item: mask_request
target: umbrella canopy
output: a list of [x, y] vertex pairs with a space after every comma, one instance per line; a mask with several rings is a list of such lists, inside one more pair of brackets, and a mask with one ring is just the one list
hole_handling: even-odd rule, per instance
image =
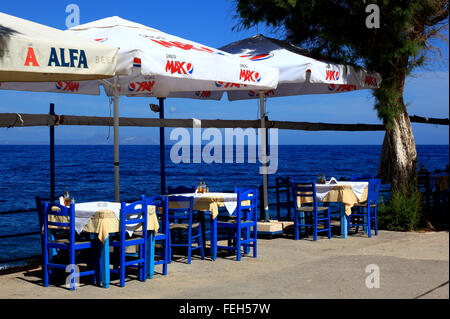
[[[309, 57], [308, 51], [282, 41], [260, 35], [238, 41], [224, 46], [219, 49], [259, 64], [279, 68], [279, 79], [277, 88], [264, 91], [266, 97], [275, 97], [311, 94], [325, 94], [347, 92], [363, 89], [374, 89], [379, 87], [381, 83], [381, 76], [377, 73], [347, 65], [338, 64], [324, 60], [319, 60]], [[248, 89], [240, 91], [228, 91], [228, 97], [230, 101], [257, 98], [258, 94], [256, 90]], [[222, 95], [221, 91], [208, 94], [199, 94], [199, 92], [176, 93], [177, 97], [185, 97], [209, 99], [220, 99]]]
[[100, 85], [104, 86], [107, 95], [113, 96], [116, 82], [119, 95], [136, 96], [175, 97], [186, 97], [173, 92], [193, 92], [193, 98], [197, 97], [195, 93], [202, 92], [237, 90], [267, 90], [277, 88], [279, 69], [259, 64], [207, 46], [171, 35], [155, 29], [115, 16], [77, 26], [63, 32], [68, 37], [73, 35], [94, 40], [100, 44], [107, 44], [120, 47], [117, 60], [116, 77], [107, 81], [59, 81], [55, 83], [3, 83], [0, 89], [36, 91], [41, 92], [92, 94], [100, 95]]
[[19, 18], [0, 12], [0, 82], [8, 82], [75, 81], [106, 78], [111, 77], [115, 74], [118, 48], [113, 46], [99, 44], [78, 36], [68, 34], [63, 31]]
[[103, 85], [107, 94], [114, 97], [114, 150], [115, 200], [119, 202], [119, 99], [120, 95], [135, 96], [151, 96], [161, 98], [170, 97], [172, 92], [203, 92], [251, 89], [261, 91], [276, 88], [279, 72], [276, 68], [265, 66], [201, 44], [180, 38], [140, 24], [125, 20], [119, 17], [110, 17], [74, 27], [64, 32], [69, 36], [75, 35], [94, 40], [100, 44], [108, 44], [120, 47], [117, 60], [116, 76], [111, 79], [96, 81], [61, 81], [54, 83], [0, 83], [0, 89], [8, 89], [66, 93], [99, 94], [99, 85]]
[[[194, 42], [136, 23], [115, 16], [70, 28], [69, 32], [109, 44], [120, 46], [120, 50], [116, 73], [119, 77], [120, 95], [168, 97], [171, 92], [204, 90], [205, 91], [222, 91], [227, 89], [216, 83], [234, 83], [234, 89], [241, 89], [245, 87], [256, 89], [271, 89], [276, 87], [278, 80], [278, 69], [257, 64], [252, 61], [245, 61], [225, 52]], [[112, 95], [107, 86], [106, 87], [107, 93]]]

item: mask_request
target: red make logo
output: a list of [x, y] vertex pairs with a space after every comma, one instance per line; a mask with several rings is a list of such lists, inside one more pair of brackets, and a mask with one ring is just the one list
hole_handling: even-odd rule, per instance
[[167, 48], [170, 48], [175, 47], [184, 50], [188, 51], [189, 50], [193, 50], [210, 53], [217, 53], [212, 50], [206, 47], [200, 46], [202, 47], [198, 47], [191, 44], [184, 43], [177, 41], [169, 41], [161, 40], [151, 39], [152, 41], [161, 45]]
[[[269, 90], [264, 92], [265, 97], [270, 97], [275, 95], [275, 91], [273, 90]], [[255, 97], [259, 96], [259, 93], [252, 90], [251, 89], [248, 93], [249, 96], [251, 97]]]
[[188, 74], [192, 74], [194, 69], [192, 63], [178, 61], [172, 60], [168, 60], [166, 66], [166, 72], [170, 73], [171, 74], [177, 73], [178, 74], [183, 74], [187, 75]]
[[357, 89], [356, 85], [346, 84], [337, 85], [333, 84], [331, 84], [328, 86], [328, 90], [334, 92], [346, 92], [353, 91]]
[[215, 82], [216, 87], [221, 88], [238, 88], [245, 87], [248, 86], [244, 84], [240, 84], [229, 82], [222, 82], [218, 81], [220, 82]]
[[151, 93], [153, 88], [155, 84], [155, 81], [145, 81], [141, 82], [134, 82], [129, 84], [128, 87], [128, 91], [131, 92], [136, 93], [140, 92]]
[[261, 76], [258, 72], [249, 70], [247, 69], [241, 69], [240, 71], [240, 75], [239, 80], [243, 80], [245, 82], [260, 82], [261, 78]]
[[67, 81], [59, 81], [54, 85], [56, 85], [56, 89], [60, 91], [77, 92], [79, 91], [79, 87], [80, 83], [79, 82]]
[[337, 71], [330, 70], [326, 70], [326, 80], [336, 81], [339, 80], [339, 72]]
[[211, 95], [211, 91], [196, 91], [195, 94], [196, 97], [201, 98], [209, 98]]
[[366, 75], [364, 83], [368, 85], [368, 86], [377, 87], [377, 78], [374, 76], [372, 76]]

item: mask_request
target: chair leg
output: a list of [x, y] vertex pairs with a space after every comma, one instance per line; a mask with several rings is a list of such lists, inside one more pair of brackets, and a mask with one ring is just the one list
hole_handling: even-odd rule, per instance
[[188, 232], [188, 264], [191, 264], [191, 260], [192, 244], [192, 229], [189, 229]]
[[125, 285], [125, 247], [121, 246], [120, 249], [120, 287], [124, 287]]
[[256, 222], [253, 230], [253, 257], [256, 258], [257, 258], [257, 224]]
[[367, 209], [367, 227], [368, 237], [371, 238], [371, 210], [370, 205]]
[[316, 241], [317, 241], [317, 228], [318, 224], [317, 220], [318, 216], [317, 217], [317, 212], [312, 214], [314, 214], [314, 218], [313, 225], [314, 223], [313, 230], [313, 240]]
[[168, 239], [167, 237], [168, 241], [168, 253], [167, 257], [168, 263], [169, 265], [172, 261], [172, 253], [171, 240], [172, 234], [171, 236], [171, 232], [169, 229], [168, 234]]
[[378, 235], [377, 222], [377, 210], [375, 206], [374, 211], [374, 218], [373, 216], [374, 222], [375, 233], [376, 237]]
[[[247, 227], [244, 231], [244, 237], [246, 242], [248, 243], [250, 239], [250, 229], [248, 228]], [[249, 244], [244, 244], [244, 254], [249, 254], [250, 250]]]
[[299, 240], [299, 225], [298, 214], [296, 211], [294, 214], [294, 228], [295, 236], [295, 240]]
[[162, 273], [164, 276], [167, 275], [168, 260], [169, 248], [169, 243], [170, 233], [166, 233], [166, 236], [164, 240], [163, 239], [164, 244], [163, 251], [163, 273]]
[[145, 244], [141, 244], [140, 253], [140, 258], [144, 259], [141, 265], [140, 273], [141, 277], [141, 281], [145, 282], [146, 281], [147, 271], [146, 273], [147, 263], [147, 255], [146, 251], [148, 243], [148, 240], [146, 240]]
[[201, 229], [199, 229], [199, 235], [198, 240], [200, 248], [201, 258], [203, 261], [205, 258], [204, 249], [203, 240], [202, 235], [203, 237]]
[[240, 261], [241, 259], [241, 229], [239, 226], [236, 231], [236, 245], [237, 257], [237, 261]]
[[328, 216], [328, 238], [331, 239], [331, 218], [329, 208], [327, 212]]

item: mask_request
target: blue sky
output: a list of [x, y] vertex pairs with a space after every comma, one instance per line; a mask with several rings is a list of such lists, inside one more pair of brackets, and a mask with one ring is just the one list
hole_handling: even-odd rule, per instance
[[[162, 1], [128, 2], [97, 1], [2, 1], [2, 12], [61, 29], [65, 29], [66, 13], [66, 5], [75, 4], [80, 7], [80, 24], [114, 15], [153, 27], [162, 31], [217, 48], [229, 43], [260, 33], [270, 36], [274, 36], [262, 25], [250, 30], [233, 31], [232, 27], [236, 25], [234, 5], [230, 0]], [[373, 108], [374, 100], [369, 90], [330, 95], [308, 95], [268, 99], [267, 106], [268, 115], [271, 120], [281, 120], [338, 123], [381, 123]], [[20, 112], [25, 113], [49, 113], [49, 103], [55, 103], [57, 114], [110, 116], [110, 109], [108, 99], [105, 95], [95, 96], [7, 91], [0, 91], [0, 113]], [[409, 114], [430, 117], [449, 118], [449, 97], [448, 44], [437, 43], [443, 50], [448, 64], [435, 65], [429, 70], [417, 70], [413, 76], [408, 78], [404, 95]], [[203, 101], [183, 99], [167, 99], [166, 104], [166, 118], [230, 119], [256, 119], [258, 115], [257, 100], [228, 102], [225, 95], [221, 101]], [[384, 132], [308, 132], [279, 130], [279, 144], [382, 144]], [[112, 144], [112, 128], [79, 126], [67, 127], [57, 127], [56, 139], [58, 144]], [[48, 144], [48, 127], [35, 127], [33, 128], [0, 128], [0, 144]], [[417, 144], [449, 144], [449, 127], [413, 123], [413, 131]], [[120, 116], [129, 117], [157, 117], [149, 110], [148, 103], [158, 103], [155, 98], [131, 98], [123, 97], [120, 101]], [[158, 143], [158, 128], [120, 128], [120, 139], [122, 144], [141, 144]]]

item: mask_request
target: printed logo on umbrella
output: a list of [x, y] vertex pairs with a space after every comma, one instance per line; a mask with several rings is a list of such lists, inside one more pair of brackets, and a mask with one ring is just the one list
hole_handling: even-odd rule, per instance
[[223, 82], [217, 81], [219, 82], [215, 82], [216, 87], [221, 88], [238, 88], [245, 87], [248, 85], [242, 84], [242, 85], [237, 83], [227, 82]]
[[140, 82], [133, 82], [128, 85], [128, 91], [132, 93], [136, 93], [140, 92], [151, 93], [153, 88], [155, 84], [155, 81], [142, 81]]
[[60, 91], [78, 92], [79, 90], [80, 83], [79, 82], [67, 81], [59, 81], [55, 83], [55, 85], [57, 90]]
[[240, 75], [239, 80], [243, 80], [245, 82], [260, 82], [261, 80], [261, 76], [258, 72], [246, 69], [241, 69], [240, 71]]
[[326, 70], [326, 80], [334, 81], [338, 81], [340, 77], [340, 75], [339, 71], [330, 70]]
[[357, 89], [356, 85], [346, 84], [337, 85], [333, 84], [329, 84], [331, 85], [328, 85], [328, 90], [332, 92], [346, 92], [353, 91]]
[[192, 63], [184, 61], [168, 60], [167, 61], [166, 67], [165, 69], [167, 73], [173, 74], [178, 73], [176, 74], [192, 75], [194, 71], [194, 67]]
[[274, 54], [272, 53], [265, 53], [267, 54], [253, 55], [248, 54], [246, 55], [241, 55], [240, 57], [244, 58], [248, 58], [249, 60], [256, 61], [260, 61], [268, 59], [274, 56]]

